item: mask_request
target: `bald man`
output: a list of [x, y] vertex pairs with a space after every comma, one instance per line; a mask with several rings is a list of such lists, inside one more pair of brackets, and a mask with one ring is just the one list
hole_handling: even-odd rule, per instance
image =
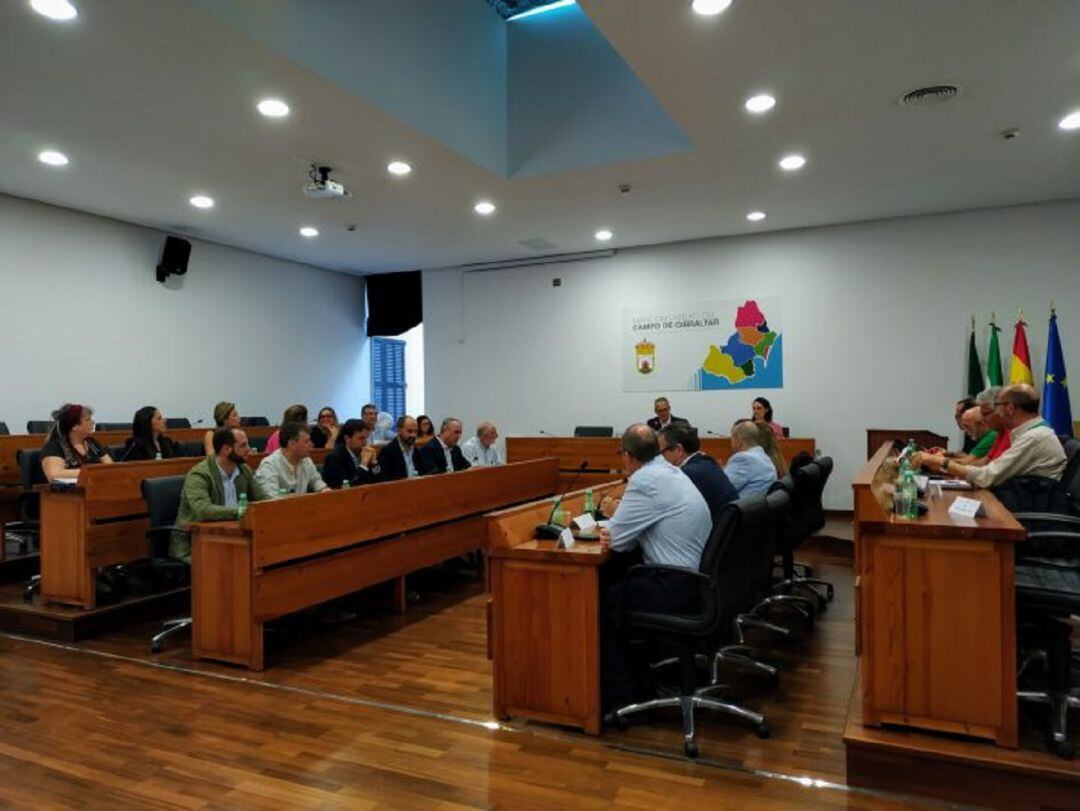
[[1003, 388], [994, 404], [994, 410], [1010, 433], [1010, 447], [1002, 455], [982, 467], [967, 465], [951, 460], [942, 460], [941, 471], [951, 476], [965, 479], [975, 487], [991, 488], [1017, 476], [1037, 476], [1059, 480], [1066, 466], [1066, 457], [1061, 443], [1053, 430], [1039, 417], [1039, 396], [1032, 386], [1025, 384], [1015, 384]]

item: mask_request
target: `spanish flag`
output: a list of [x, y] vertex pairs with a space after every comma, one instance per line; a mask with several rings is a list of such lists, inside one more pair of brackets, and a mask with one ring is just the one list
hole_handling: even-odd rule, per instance
[[1024, 383], [1033, 385], [1033, 378], [1030, 357], [1025, 329], [1025, 323], [1021, 316], [1015, 326], [1015, 330], [1009, 377], [1009, 384]]

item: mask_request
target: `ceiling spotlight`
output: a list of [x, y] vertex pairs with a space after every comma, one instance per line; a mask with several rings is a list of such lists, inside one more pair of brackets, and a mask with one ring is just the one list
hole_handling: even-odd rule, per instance
[[30, 5], [34, 11], [50, 19], [58, 21], [65, 21], [73, 19], [77, 16], [77, 10], [69, 0], [30, 0]]
[[214, 207], [214, 201], [211, 197], [203, 195], [198, 195], [191, 197], [189, 201], [192, 206], [202, 209], [208, 209]]
[[794, 171], [802, 168], [805, 164], [806, 160], [802, 155], [796, 154], [784, 156], [779, 162], [779, 167], [786, 171]]
[[38, 154], [38, 160], [43, 163], [51, 166], [58, 167], [66, 166], [69, 162], [68, 158], [61, 152], [50, 150], [44, 150]]
[[613, 236], [613, 231], [606, 229], [600, 229], [595, 234], [595, 238], [599, 241], [603, 242], [610, 241]]
[[756, 114], [760, 114], [770, 110], [776, 105], [776, 100], [773, 96], [766, 94], [758, 94], [747, 99], [744, 105], [745, 109], [750, 112]]
[[1080, 110], [1076, 110], [1065, 116], [1058, 124], [1059, 128], [1066, 131], [1080, 129]]
[[404, 176], [410, 174], [412, 170], [411, 165], [402, 161], [393, 161], [387, 165], [388, 172], [396, 176]]
[[692, 5], [693, 11], [702, 16], [714, 16], [719, 14], [726, 10], [732, 4], [732, 0], [693, 0]]
[[476, 213], [484, 216], [488, 216], [492, 214], [496, 211], [496, 207], [491, 201], [482, 200], [475, 204], [474, 209]]
[[746, 219], [752, 222], [758, 222], [766, 219], [766, 214], [762, 211], [753, 211], [746, 214]]
[[258, 112], [265, 117], [274, 118], [281, 118], [286, 116], [290, 113], [290, 108], [284, 101], [274, 98], [267, 98], [258, 102], [257, 106]]
[[319, 235], [319, 231], [314, 227], [309, 226], [305, 226], [298, 229], [301, 235], [306, 238], [313, 238]]

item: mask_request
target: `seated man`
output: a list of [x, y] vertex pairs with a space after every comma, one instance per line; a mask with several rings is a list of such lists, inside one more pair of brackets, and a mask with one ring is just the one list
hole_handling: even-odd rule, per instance
[[[624, 432], [620, 452], [630, 480], [608, 527], [601, 530], [601, 544], [616, 552], [639, 551], [645, 563], [666, 565], [696, 571], [713, 526], [708, 506], [692, 481], [662, 457], [656, 433], [646, 424], [634, 424]], [[606, 710], [637, 700], [645, 683], [646, 662], [629, 662], [624, 642], [615, 623], [617, 607], [623, 587], [620, 582], [606, 586], [603, 595], [604, 612], [602, 622], [602, 697]], [[646, 606], [659, 610], [692, 610], [695, 594], [677, 574], [633, 581], [632, 591], [624, 596], [636, 606]]]
[[447, 417], [441, 424], [440, 431], [433, 440], [424, 445], [417, 453], [420, 471], [422, 475], [461, 471], [471, 467], [458, 445], [462, 434], [462, 422], [454, 417]]
[[352, 486], [375, 483], [379, 478], [380, 470], [376, 460], [376, 449], [367, 443], [370, 430], [366, 423], [359, 419], [348, 419], [341, 428], [337, 443], [324, 460], [322, 477], [329, 487], [338, 489], [347, 481]]
[[670, 425], [659, 433], [659, 441], [661, 453], [666, 460], [680, 469], [695, 485], [707, 503], [714, 524], [723, 505], [738, 498], [738, 493], [719, 464], [709, 455], [702, 451], [697, 429], [675, 425]]
[[1010, 434], [1010, 448], [999, 457], [980, 467], [945, 459], [939, 469], [947, 475], [965, 479], [976, 488], [991, 488], [1017, 476], [1037, 476], [1058, 480], [1064, 471], [1066, 464], [1065, 452], [1054, 431], [1039, 417], [1039, 396], [1032, 386], [1025, 384], [1013, 384], [1002, 389], [994, 407]]
[[372, 444], [381, 445], [391, 442], [395, 436], [388, 430], [384, 431], [381, 429], [377, 428], [377, 420], [379, 411], [377, 406], [371, 402], [363, 406], [361, 412], [361, 420], [369, 426], [369, 440]]
[[935, 454], [924, 452], [916, 453], [912, 458], [912, 465], [917, 468], [925, 465], [935, 470], [942, 466], [943, 457], [947, 456], [960, 464], [971, 466], [981, 466], [991, 461], [986, 457], [998, 437], [998, 432], [989, 428], [983, 419], [982, 409], [978, 405], [965, 411], [961, 418], [966, 436], [975, 441], [970, 453], [955, 453]]
[[381, 470], [382, 482], [415, 477], [420, 474], [415, 446], [418, 429], [416, 420], [408, 415], [402, 415], [397, 422], [397, 437], [382, 447], [378, 454], [378, 464]]
[[502, 464], [495, 443], [498, 437], [497, 427], [489, 421], [481, 421], [477, 427], [476, 435], [462, 444], [462, 453], [471, 466], [496, 466]]
[[1011, 436], [1002, 416], [998, 411], [995, 404], [999, 398], [1002, 387], [996, 386], [985, 390], [976, 397], [976, 402], [979, 407], [983, 424], [996, 433], [996, 438], [985, 456], [973, 464], [979, 465], [988, 463], [998, 458], [1011, 446]]
[[736, 422], [731, 431], [731, 445], [733, 453], [723, 469], [740, 497], [760, 493], [764, 494], [777, 479], [776, 467], [761, 444], [762, 438], [756, 424], [747, 419]]
[[215, 429], [212, 438], [213, 456], [207, 456], [193, 466], [185, 476], [176, 523], [170, 543], [170, 556], [189, 562], [191, 558], [191, 538], [187, 528], [192, 522], [203, 521], [237, 520], [239, 499], [242, 494], [251, 502], [270, 498], [245, 462], [250, 452], [250, 446], [244, 430], [225, 426]]
[[310, 457], [313, 446], [308, 425], [297, 422], [288, 422], [280, 427], [280, 447], [262, 460], [256, 472], [256, 479], [272, 497], [325, 491], [329, 489]]
[[670, 403], [666, 397], [658, 397], [654, 402], [654, 417], [648, 419], [647, 425], [655, 431], [659, 431], [670, 425], [689, 425], [689, 422], [684, 418], [672, 416]]
[[967, 396], [957, 401], [954, 406], [954, 420], [963, 433], [963, 437], [962, 454], [969, 454], [975, 443], [965, 429], [962, 420], [962, 415], [969, 409], [976, 405], [975, 397]]

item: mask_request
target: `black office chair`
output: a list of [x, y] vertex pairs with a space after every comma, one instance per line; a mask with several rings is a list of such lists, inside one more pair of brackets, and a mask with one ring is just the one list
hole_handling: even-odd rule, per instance
[[[783, 537], [780, 552], [782, 571], [782, 579], [772, 587], [775, 594], [795, 593], [799, 590], [815, 596], [819, 608], [823, 610], [834, 597], [834, 586], [826, 581], [814, 577], [810, 566], [794, 561], [794, 553], [806, 539], [823, 528], [826, 523], [822, 499], [825, 486], [833, 468], [833, 463], [830, 457], [823, 456], [811, 463], [795, 469], [791, 475], [798, 495], [792, 513], [790, 532]], [[824, 596], [818, 589], [824, 589]]]
[[[152, 563], [155, 568], [168, 570], [182, 569], [189, 572], [187, 563], [168, 556], [169, 545], [180, 503], [185, 476], [167, 476], [144, 479], [141, 484], [141, 491], [148, 510], [150, 527], [147, 532]], [[190, 627], [193, 619], [189, 616], [165, 621], [163, 630], [152, 636], [150, 647], [152, 653], [160, 652], [168, 638]], [[173, 571], [171, 580], [178, 583], [182, 581], [182, 576]]]
[[182, 418], [166, 418], [166, 429], [187, 429], [191, 428], [191, 423], [189, 419], [180, 417]]
[[200, 457], [205, 455], [205, 448], [203, 442], [199, 441], [188, 441], [177, 444], [178, 455], [184, 457]]
[[32, 434], [44, 434], [49, 432], [53, 424], [53, 420], [31, 420], [27, 422], [27, 433]]
[[[663, 707], [680, 707], [682, 712], [685, 754], [695, 758], [698, 753], [694, 729], [694, 708], [712, 709], [754, 724], [759, 737], [768, 738], [769, 728], [762, 715], [746, 708], [710, 697], [725, 686], [713, 684], [697, 687], [697, 658], [702, 655], [711, 656], [715, 651], [716, 639], [726, 639], [745, 593], [750, 548], [769, 519], [765, 496], [758, 495], [725, 505], [718, 516], [696, 572], [676, 567], [644, 564], [632, 567], [626, 577], [618, 610], [618, 622], [627, 637], [655, 636], [676, 649], [681, 671], [680, 696], [658, 698], [621, 707], [609, 713], [608, 720], [622, 726], [630, 715]], [[697, 610], [693, 613], [657, 612], [630, 605], [633, 582], [640, 578], [659, 578], [685, 581], [686, 594], [696, 594]]]
[[243, 415], [240, 419], [241, 426], [246, 427], [265, 427], [270, 425], [268, 418], [264, 416], [251, 416], [243, 417]]
[[586, 437], [591, 437], [610, 438], [614, 436], [614, 426], [576, 426], [573, 435], [575, 438]]
[[96, 429], [100, 431], [129, 431], [132, 427], [132, 422], [96, 422]]
[[790, 436], [790, 427], [786, 426], [782, 427], [782, 434], [783, 438], [789, 438]]
[[[20, 521], [7, 527], [15, 531], [23, 532], [26, 544], [20, 543], [20, 553], [26, 554], [32, 546], [40, 548], [40, 494], [34, 491], [35, 485], [48, 483], [41, 465], [41, 450], [22, 449], [17, 452], [16, 457], [20, 470], [20, 478], [21, 492], [19, 496]], [[31, 601], [35, 592], [40, 588], [40, 573], [30, 577], [26, 584], [23, 595], [25, 600]]]
[[252, 451], [258, 453], [263, 453], [268, 443], [269, 437], [249, 437], [249, 444]]
[[10, 435], [10, 433], [6, 422], [0, 421], [0, 435]]

